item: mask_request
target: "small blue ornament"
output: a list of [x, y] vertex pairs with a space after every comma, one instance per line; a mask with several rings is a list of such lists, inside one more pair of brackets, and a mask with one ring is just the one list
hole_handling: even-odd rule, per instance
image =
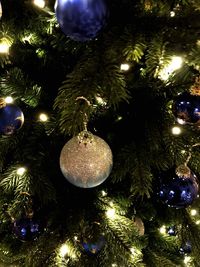
[[183, 124], [198, 124], [200, 121], [200, 96], [196, 95], [192, 95], [186, 92], [177, 96], [173, 104], [172, 110], [174, 115], [175, 116], [178, 123]]
[[41, 226], [39, 222], [35, 219], [27, 218], [21, 218], [21, 219], [14, 221], [13, 228], [13, 232], [16, 236], [18, 238], [22, 241], [29, 241], [33, 240], [37, 238], [41, 231]]
[[176, 236], [177, 233], [176, 228], [175, 226], [170, 226], [169, 228], [168, 226], [167, 233], [171, 236]]
[[20, 129], [22, 126], [24, 122], [24, 117], [23, 113], [20, 108], [13, 104], [6, 104], [4, 107], [0, 108], [0, 133], [4, 134], [5, 135], [10, 135], [16, 132], [16, 130]]
[[96, 241], [94, 240], [90, 240], [84, 241], [82, 242], [82, 246], [85, 252], [90, 255], [95, 255], [99, 253], [104, 246], [105, 244], [105, 238], [102, 234]]
[[192, 248], [191, 243], [192, 242], [188, 241], [186, 243], [181, 246], [179, 250], [180, 254], [185, 255], [186, 254], [190, 254], [192, 252]]
[[174, 168], [172, 169], [167, 171], [161, 175], [160, 176], [160, 185], [159, 189], [158, 194], [159, 197], [162, 202], [170, 207], [181, 208], [185, 208], [192, 204], [194, 200], [198, 197], [198, 192], [199, 188], [196, 175], [190, 171], [188, 173], [184, 174], [178, 173]]
[[105, 3], [105, 0], [57, 0], [55, 6], [55, 11], [58, 23], [62, 31], [69, 37], [73, 40], [82, 42], [90, 40], [95, 38], [99, 32], [104, 26], [106, 22], [108, 14], [108, 9]]

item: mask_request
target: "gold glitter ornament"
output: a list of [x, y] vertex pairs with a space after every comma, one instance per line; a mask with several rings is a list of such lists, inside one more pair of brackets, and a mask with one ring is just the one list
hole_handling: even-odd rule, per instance
[[135, 217], [134, 220], [134, 225], [138, 231], [139, 235], [142, 236], [144, 235], [145, 231], [144, 224], [141, 218], [137, 217]]
[[105, 181], [109, 175], [112, 169], [113, 161], [112, 152], [109, 146], [104, 140], [97, 136], [87, 131], [82, 131], [79, 135], [74, 137], [67, 142], [64, 146], [61, 152], [60, 157], [60, 166], [62, 173], [67, 180], [74, 185], [78, 187], [85, 188], [90, 188], [95, 187], [99, 185]]

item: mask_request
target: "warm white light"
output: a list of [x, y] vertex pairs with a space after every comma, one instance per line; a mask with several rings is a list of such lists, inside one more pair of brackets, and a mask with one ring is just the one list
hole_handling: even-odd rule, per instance
[[95, 96], [96, 100], [98, 104], [103, 106], [107, 104], [105, 100], [101, 97], [99, 96]]
[[183, 119], [177, 118], [177, 122], [182, 125], [186, 124], [186, 123]]
[[161, 234], [166, 234], [166, 226], [164, 224], [159, 230]]
[[107, 195], [107, 193], [103, 190], [102, 189], [101, 194], [103, 197]]
[[17, 174], [21, 176], [26, 172], [26, 168], [22, 167], [21, 167], [17, 169]]
[[183, 64], [183, 60], [182, 58], [177, 56], [173, 56], [171, 61], [168, 66], [164, 67], [160, 72], [159, 74], [159, 78], [163, 80], [167, 80], [172, 73], [176, 70], [180, 68], [181, 68], [182, 64]]
[[65, 257], [66, 254], [69, 254], [70, 249], [68, 245], [64, 244], [63, 244], [60, 249], [59, 254], [61, 257]]
[[44, 113], [41, 113], [39, 116], [39, 120], [43, 122], [46, 122], [48, 120], [48, 116]]
[[179, 135], [181, 132], [181, 128], [176, 126], [175, 125], [172, 129], [172, 134], [175, 135]]
[[10, 96], [9, 96], [5, 98], [5, 102], [8, 103], [6, 104], [13, 103], [14, 99]]
[[43, 0], [34, 0], [34, 4], [38, 7], [40, 8], [44, 8], [45, 6], [45, 1]]
[[200, 224], [200, 220], [197, 220], [196, 223], [198, 226]]
[[106, 212], [106, 216], [111, 219], [114, 219], [116, 212], [114, 208], [109, 208]]
[[131, 251], [131, 255], [132, 253], [133, 255], [137, 253], [136, 252], [135, 248], [132, 247], [130, 250]]
[[175, 12], [173, 11], [171, 11], [170, 14], [171, 17], [174, 17], [175, 16]]
[[128, 71], [130, 67], [130, 65], [126, 63], [125, 64], [121, 64], [120, 69], [123, 71]]
[[9, 52], [10, 45], [6, 42], [2, 41], [1, 43], [0, 41], [0, 53], [8, 54]]
[[74, 240], [77, 241], [78, 239], [78, 237], [76, 236], [74, 236]]
[[190, 211], [191, 216], [193, 216], [197, 215], [197, 210], [193, 209]]
[[185, 256], [184, 261], [185, 264], [187, 264], [191, 261], [191, 257], [189, 256]]

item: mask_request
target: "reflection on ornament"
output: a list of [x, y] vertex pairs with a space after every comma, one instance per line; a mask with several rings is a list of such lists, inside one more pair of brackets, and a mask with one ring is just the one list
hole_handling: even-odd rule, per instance
[[134, 225], [137, 229], [140, 236], [144, 235], [145, 231], [144, 224], [142, 220], [140, 219], [142, 218], [136, 217], [134, 219]]
[[184, 93], [180, 95], [178, 95], [174, 101], [172, 108], [173, 113], [178, 123], [185, 124], [199, 124], [200, 122], [200, 96], [198, 95], [192, 95], [188, 93]]
[[171, 236], [176, 236], [177, 233], [176, 226], [170, 226], [169, 228], [168, 226], [167, 233]]
[[60, 159], [60, 167], [63, 174], [68, 181], [74, 185], [80, 187], [85, 188], [89, 188], [97, 186], [104, 182], [109, 175], [111, 171], [113, 163], [112, 156], [112, 152], [109, 146], [104, 140], [99, 137], [88, 132], [81, 132], [78, 136], [74, 137], [67, 142], [63, 148], [61, 152]]
[[197, 198], [198, 194], [199, 187], [197, 182], [197, 178], [195, 174], [190, 171], [190, 175], [186, 177], [185, 175], [178, 175], [179, 173], [180, 172], [176, 173], [175, 169], [171, 169], [159, 176], [161, 182], [159, 190], [158, 195], [161, 201], [166, 204], [170, 207], [180, 208], [184, 208], [187, 207], [192, 204], [195, 199]]
[[22, 241], [30, 241], [35, 239], [39, 235], [41, 230], [41, 226], [39, 222], [37, 220], [29, 218], [21, 218], [21, 219], [14, 221], [13, 228], [13, 232], [16, 236], [18, 238]]
[[96, 37], [99, 32], [105, 24], [108, 13], [108, 10], [104, 0], [57, 0], [55, 4], [55, 11], [58, 23], [62, 31], [69, 37], [73, 40], [82, 42], [87, 41]]
[[9, 135], [13, 134], [17, 130], [21, 128], [24, 122], [24, 117], [23, 113], [20, 108], [13, 104], [6, 104], [4, 107], [0, 108], [0, 131], [2, 134]]

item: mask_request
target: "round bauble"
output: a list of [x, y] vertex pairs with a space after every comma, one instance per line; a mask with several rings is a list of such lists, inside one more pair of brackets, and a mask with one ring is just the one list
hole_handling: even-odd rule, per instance
[[196, 175], [191, 171], [187, 172], [186, 170], [184, 174], [180, 172], [181, 167], [177, 172], [175, 168], [174, 168], [173, 168], [161, 174], [159, 178], [160, 178], [160, 184], [159, 188], [158, 195], [161, 201], [170, 207], [181, 208], [185, 208], [192, 204], [193, 202], [198, 196], [199, 185], [198, 184]]
[[137, 217], [135, 217], [134, 220], [134, 225], [136, 228], [140, 236], [143, 236], [145, 232], [144, 224], [141, 218]]
[[84, 239], [81, 243], [81, 244], [83, 251], [90, 255], [95, 255], [99, 253], [105, 245], [106, 241], [104, 236], [103, 235], [99, 235], [101, 236], [91, 238], [90, 236], [89, 238], [85, 237]]
[[0, 133], [4, 134], [5, 135], [10, 135], [14, 133], [19, 129], [21, 128], [24, 122], [24, 117], [23, 113], [19, 107], [13, 104], [6, 104], [6, 105], [0, 108]]
[[108, 9], [104, 0], [57, 0], [55, 5], [55, 9], [56, 17], [62, 31], [69, 37], [73, 40], [82, 42], [87, 41], [96, 37], [99, 32], [103, 27], [105, 25], [108, 13]]
[[168, 235], [172, 236], [176, 236], [177, 235], [177, 231], [176, 226], [171, 226], [169, 227], [168, 227], [167, 231]]
[[186, 92], [186, 93], [181, 94], [176, 97], [172, 106], [172, 110], [175, 117], [178, 123], [183, 124], [199, 124], [200, 122], [200, 96], [196, 95], [192, 95]]
[[179, 250], [180, 254], [185, 255], [190, 254], [192, 251], [192, 246], [190, 241], [185, 242], [182, 246], [181, 246]]
[[104, 140], [99, 137], [88, 132], [81, 132], [79, 135], [74, 137], [67, 142], [64, 146], [61, 152], [60, 157], [60, 167], [63, 174], [66, 179], [75, 186], [85, 188], [89, 188], [97, 186], [104, 182], [109, 175], [112, 169], [113, 162], [112, 157], [112, 152], [109, 146]]
[[26, 218], [21, 218], [17, 220], [14, 221], [13, 226], [13, 232], [18, 239], [22, 241], [31, 241], [37, 238], [39, 235], [42, 229], [40, 222], [37, 220], [32, 218], [28, 218], [24, 217]]

